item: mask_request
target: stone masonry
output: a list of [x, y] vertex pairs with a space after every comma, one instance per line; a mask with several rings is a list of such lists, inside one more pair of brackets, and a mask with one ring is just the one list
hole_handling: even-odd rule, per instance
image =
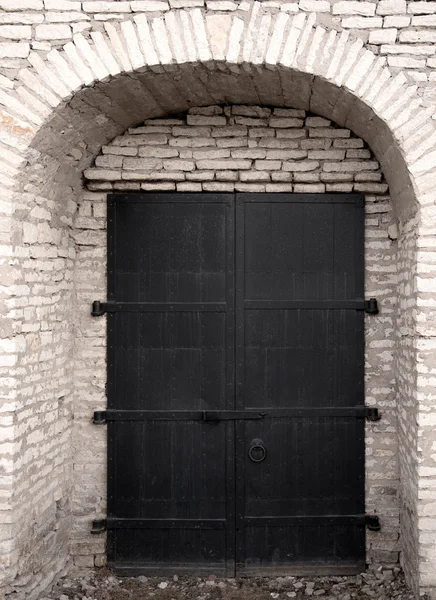
[[104, 406], [105, 366], [104, 320], [91, 320], [87, 311], [97, 291], [103, 300], [105, 285], [105, 194], [108, 189], [176, 190], [363, 191], [367, 199], [367, 288], [385, 302], [386, 310], [367, 325], [367, 401], [383, 409], [385, 420], [368, 428], [368, 506], [378, 510], [387, 526], [379, 537], [369, 537], [369, 560], [395, 561], [398, 552], [409, 583], [417, 594], [426, 592], [436, 599], [436, 391], [436, 229], [434, 225], [436, 185], [436, 1], [355, 0], [168, 0], [0, 0], [0, 382], [1, 473], [0, 478], [0, 588], [7, 598], [34, 600], [72, 561], [84, 565], [104, 562], [104, 539], [89, 540], [90, 518], [104, 513], [105, 479], [104, 462], [105, 432], [88, 426], [92, 410]]

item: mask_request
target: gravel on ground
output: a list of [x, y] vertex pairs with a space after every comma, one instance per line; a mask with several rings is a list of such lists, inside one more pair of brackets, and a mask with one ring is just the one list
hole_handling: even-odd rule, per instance
[[283, 576], [279, 577], [221, 578], [212, 574], [204, 578], [189, 577], [176, 575], [169, 577], [150, 577], [120, 578], [106, 568], [71, 573], [66, 577], [60, 579], [51, 592], [42, 596], [39, 600], [293, 600], [308, 600], [309, 598], [323, 600], [414, 600], [415, 596], [406, 586], [403, 574], [399, 568], [390, 569], [379, 567], [356, 576], [305, 577]]

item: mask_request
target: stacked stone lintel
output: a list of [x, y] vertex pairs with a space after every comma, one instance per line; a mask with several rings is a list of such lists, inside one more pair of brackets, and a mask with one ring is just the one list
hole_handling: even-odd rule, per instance
[[97, 157], [94, 167], [84, 171], [88, 189], [93, 191], [104, 190], [176, 190], [182, 192], [291, 192], [298, 193], [355, 192], [383, 196], [387, 194], [388, 187], [383, 178], [379, 165], [361, 139], [352, 136], [349, 130], [334, 126], [329, 120], [308, 114], [304, 110], [247, 106], [218, 107], [191, 108], [186, 117], [148, 120], [141, 126], [129, 130], [128, 135], [118, 137], [109, 145], [103, 147], [103, 154]]

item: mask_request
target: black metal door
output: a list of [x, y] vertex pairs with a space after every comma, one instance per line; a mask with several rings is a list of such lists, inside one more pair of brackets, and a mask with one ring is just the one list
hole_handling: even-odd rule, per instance
[[[364, 431], [363, 404], [364, 342], [362, 301], [364, 281], [363, 244], [363, 198], [355, 195], [318, 195], [246, 194], [237, 196], [237, 268], [236, 319], [237, 409], [263, 411], [266, 417], [260, 422], [237, 421], [237, 527], [238, 531], [237, 562], [240, 572], [277, 572], [281, 570], [306, 573], [356, 572], [364, 566]], [[256, 455], [250, 457], [246, 449], [254, 446]]]
[[363, 248], [363, 197], [355, 195], [209, 194], [115, 194], [108, 199], [108, 560], [119, 573], [182, 572], [248, 573], [289, 572], [358, 572], [364, 565]]

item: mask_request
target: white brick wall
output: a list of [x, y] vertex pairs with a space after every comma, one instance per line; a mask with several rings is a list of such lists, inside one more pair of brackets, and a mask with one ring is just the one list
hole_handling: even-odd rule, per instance
[[[1, 531], [0, 560], [5, 589], [32, 600], [51, 578], [41, 567], [44, 543], [58, 559], [56, 571], [65, 565], [68, 510], [61, 507], [71, 483], [70, 413], [73, 375], [64, 364], [70, 365], [74, 321], [69, 278], [76, 246], [103, 244], [102, 231], [73, 230], [71, 214], [81, 187], [81, 174], [111, 139], [148, 118], [183, 113], [193, 106], [252, 104], [313, 111], [364, 138], [381, 163], [400, 222], [400, 298], [402, 307], [394, 352], [397, 371], [400, 431], [399, 442], [403, 544], [403, 563], [413, 587], [436, 594], [436, 561], [430, 542], [433, 504], [428, 496], [436, 485], [431, 418], [434, 361], [432, 299], [435, 294], [432, 255], [434, 232], [432, 228], [436, 161], [435, 106], [435, 52], [436, 2], [385, 0], [359, 2], [316, 0], [257, 2], [248, 1], [148, 0], [83, 2], [79, 0], [0, 0], [0, 265], [3, 338], [12, 340], [12, 351], [0, 353], [5, 441], [14, 440], [14, 451], [5, 462], [7, 491], [0, 507], [1, 520], [12, 525]], [[168, 189], [251, 186], [273, 189], [324, 189], [333, 185], [350, 185], [350, 181], [327, 181], [343, 173], [325, 164], [341, 160], [307, 157], [285, 159], [287, 169], [276, 154], [247, 158], [244, 154], [225, 156], [190, 157], [189, 136], [179, 134], [181, 155], [153, 156], [130, 154], [130, 159], [155, 160], [165, 179], [142, 181], [143, 185], [166, 185]], [[58, 433], [41, 417], [45, 390], [51, 390], [48, 413], [64, 412]], [[379, 181], [360, 180], [355, 172], [352, 187], [380, 192]], [[32, 522], [65, 524], [36, 527], [33, 546], [27, 544]], [[112, 156], [113, 186], [119, 185], [120, 162]], [[36, 452], [41, 478], [32, 476], [30, 463]], [[48, 212], [47, 224], [40, 226], [35, 208]], [[107, 189], [107, 181], [93, 179], [95, 191]], [[42, 432], [61, 446], [44, 446]], [[162, 132], [147, 142], [160, 149]], [[245, 167], [234, 171], [225, 161], [231, 159]], [[246, 125], [234, 123], [234, 141]], [[192, 162], [203, 160], [204, 169], [192, 168]], [[139, 180], [122, 178], [121, 182], [136, 186]], [[30, 569], [41, 575], [28, 583]], [[224, 138], [212, 136], [219, 150]], [[209, 129], [220, 125], [187, 125]], [[188, 179], [198, 171], [204, 179]], [[277, 119], [302, 117], [276, 114]], [[60, 457], [55, 469], [51, 469], [55, 455]], [[22, 441], [29, 431], [31, 446]], [[323, 164], [311, 170], [309, 162]], [[207, 180], [213, 167], [214, 179]], [[97, 167], [107, 173], [107, 165]]]

